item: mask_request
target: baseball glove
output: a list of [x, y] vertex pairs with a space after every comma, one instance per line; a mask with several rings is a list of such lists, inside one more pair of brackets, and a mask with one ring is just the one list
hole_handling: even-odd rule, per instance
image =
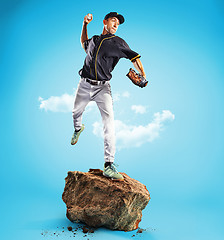
[[128, 74], [126, 76], [136, 85], [142, 88], [146, 86], [148, 83], [148, 81], [141, 75], [135, 72], [135, 70], [134, 70], [131, 68], [130, 67]]

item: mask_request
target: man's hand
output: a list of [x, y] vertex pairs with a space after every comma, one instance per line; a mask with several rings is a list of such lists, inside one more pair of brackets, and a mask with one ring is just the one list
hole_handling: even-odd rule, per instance
[[93, 15], [91, 14], [87, 14], [84, 18], [84, 19], [83, 23], [87, 25], [88, 24], [93, 20]]

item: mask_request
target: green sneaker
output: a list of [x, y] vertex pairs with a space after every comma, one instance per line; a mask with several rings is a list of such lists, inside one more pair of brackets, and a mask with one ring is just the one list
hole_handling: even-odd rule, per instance
[[124, 180], [123, 176], [119, 173], [115, 167], [115, 164], [112, 163], [112, 164], [106, 167], [106, 169], [104, 166], [103, 175], [112, 179], [113, 180]]
[[71, 140], [71, 145], [75, 145], [77, 142], [81, 133], [84, 129], [85, 128], [84, 124], [82, 124], [81, 128], [77, 133], [75, 130]]

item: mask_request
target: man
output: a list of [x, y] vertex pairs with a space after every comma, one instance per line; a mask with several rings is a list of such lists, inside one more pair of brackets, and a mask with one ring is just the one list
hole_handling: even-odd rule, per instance
[[103, 21], [104, 26], [102, 34], [100, 36], [96, 35], [89, 39], [87, 32], [87, 25], [91, 22], [93, 18], [91, 14], [86, 15], [83, 22], [83, 26], [81, 36], [81, 44], [87, 55], [85, 59], [83, 68], [79, 72], [81, 78], [77, 90], [74, 104], [73, 115], [74, 126], [75, 130], [71, 142], [72, 145], [76, 144], [81, 133], [84, 129], [84, 125], [82, 123], [82, 115], [87, 104], [91, 101], [95, 101], [100, 111], [103, 123], [104, 137], [104, 157], [105, 161], [103, 175], [117, 180], [123, 180], [123, 176], [118, 172], [114, 165], [115, 145], [115, 137], [114, 122], [113, 105], [110, 85], [109, 81], [112, 77], [111, 73], [120, 58], [126, 58], [132, 61], [135, 67], [144, 78], [146, 77], [140, 58], [139, 54], [131, 50], [125, 41], [121, 38], [114, 35], [116, 32], [120, 24], [124, 23], [124, 18], [122, 15], [115, 12], [110, 12], [105, 17]]

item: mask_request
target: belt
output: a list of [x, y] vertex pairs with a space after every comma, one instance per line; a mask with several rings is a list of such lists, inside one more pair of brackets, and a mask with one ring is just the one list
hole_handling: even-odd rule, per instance
[[106, 81], [102, 81], [92, 80], [87, 78], [83, 78], [84, 80], [85, 81], [91, 84], [92, 85], [98, 85], [96, 86], [101, 85], [102, 85], [106, 83]]

